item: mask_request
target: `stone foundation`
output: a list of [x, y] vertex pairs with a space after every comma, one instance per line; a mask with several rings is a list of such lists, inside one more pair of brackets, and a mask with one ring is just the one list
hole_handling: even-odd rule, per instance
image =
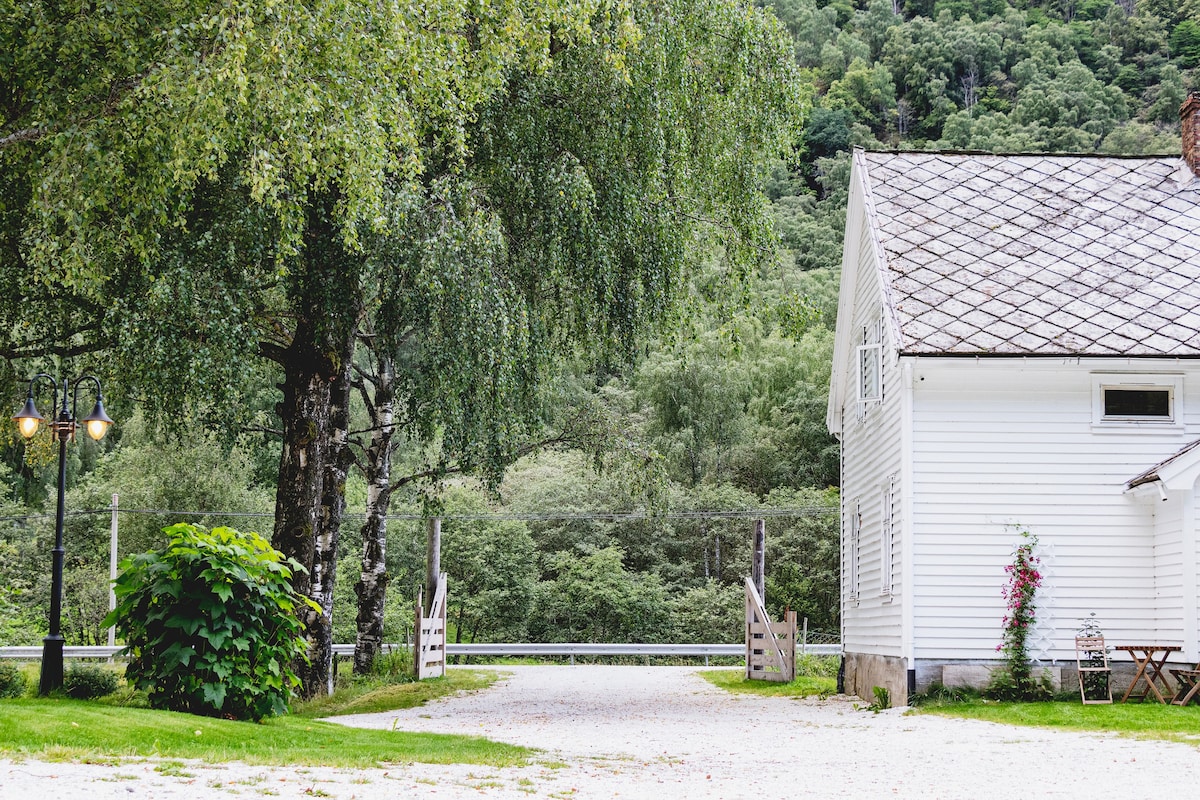
[[[874, 687], [879, 686], [887, 689], [893, 706], [908, 705], [908, 673], [907, 662], [904, 658], [857, 653], [845, 653], [843, 657], [844, 683], [845, 694], [857, 696], [868, 702], [875, 702]], [[916, 693], [926, 693], [933, 684], [941, 684], [950, 688], [960, 687], [982, 689], [987, 685], [992, 671], [1003, 666], [999, 660], [958, 661], [929, 659], [917, 661], [914, 671]], [[1074, 661], [1061, 661], [1050, 665], [1034, 666], [1035, 675], [1042, 670], [1048, 670], [1054, 691], [1078, 692], [1078, 674]], [[1114, 701], [1119, 702], [1134, 675], [1134, 663], [1118, 658], [1110, 662], [1112, 669], [1110, 683]], [[1171, 663], [1164, 668], [1164, 675], [1170, 667], [1191, 666]]]
[[[942, 668], [942, 676], [941, 683], [948, 688], [966, 687], [976, 689], [983, 689], [990, 682], [992, 670], [1000, 668], [998, 665], [972, 664], [944, 664]], [[1049, 672], [1051, 685], [1056, 693], [1063, 687], [1063, 671], [1062, 667], [1053, 667], [1035, 667], [1033, 673], [1035, 677], [1040, 676], [1044, 670]]]
[[888, 690], [892, 707], [908, 705], [908, 688], [906, 660], [902, 658], [856, 653], [845, 653], [843, 665], [844, 673], [844, 692], [849, 695], [855, 695], [869, 702], [875, 702], [874, 687], [879, 686]]

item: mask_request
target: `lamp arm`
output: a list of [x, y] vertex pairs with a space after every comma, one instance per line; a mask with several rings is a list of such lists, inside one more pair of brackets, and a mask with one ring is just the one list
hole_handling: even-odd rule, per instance
[[[71, 391], [72, 397], [72, 420], [78, 420], [78, 411], [77, 404], [79, 385], [85, 381], [90, 381], [95, 384], [97, 401], [103, 403], [103, 397], [101, 384], [98, 378], [92, 375], [83, 375], [76, 379]], [[64, 406], [66, 405], [64, 396]]]
[[[32, 399], [34, 392], [35, 384], [41, 380], [49, 383], [52, 388], [52, 410], [49, 425], [53, 425], [56, 420], [55, 417], [60, 414], [58, 407], [58, 397], [59, 383], [57, 379], [46, 373], [37, 373], [30, 380], [28, 392], [28, 396]], [[67, 386], [66, 381], [62, 381], [63, 399], [63, 406], [60, 413], [64, 414], [68, 411], [66, 407], [67, 399]]]
[[34, 394], [36, 384], [43, 379], [51, 385], [53, 394], [52, 408], [57, 411], [58, 403], [58, 381], [52, 376], [46, 373], [38, 373], [30, 378], [28, 390], [28, 396], [32, 398]]

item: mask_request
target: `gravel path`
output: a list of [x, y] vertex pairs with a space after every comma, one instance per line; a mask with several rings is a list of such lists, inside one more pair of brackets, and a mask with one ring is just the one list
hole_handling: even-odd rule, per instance
[[1188, 796], [1200, 785], [1200, 748], [1188, 745], [1020, 728], [892, 711], [876, 714], [857, 709], [851, 699], [799, 700], [727, 694], [710, 686], [691, 667], [526, 666], [502, 668], [507, 676], [487, 691], [456, 697], [411, 710], [335, 718], [341, 724], [371, 728], [475, 734], [544, 750], [531, 766], [505, 769], [407, 764], [384, 770], [297, 769], [188, 764], [181, 770], [160, 771], [154, 762], [127, 762], [111, 766], [0, 760], [0, 800], [36, 800], [44, 797], [216, 799], [231, 795], [376, 800], [384, 798], [645, 798], [649, 800], [721, 798], [1045, 798]]

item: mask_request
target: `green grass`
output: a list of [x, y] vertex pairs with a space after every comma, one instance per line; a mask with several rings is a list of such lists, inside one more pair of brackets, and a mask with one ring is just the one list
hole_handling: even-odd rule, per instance
[[456, 668], [448, 671], [445, 677], [416, 682], [392, 683], [385, 680], [357, 680], [339, 687], [335, 694], [293, 703], [292, 715], [309, 718], [379, 712], [416, 707], [434, 699], [464, 691], [474, 691], [487, 688], [501, 676], [497, 672], [484, 670]]
[[365, 692], [346, 691], [343, 696], [298, 705], [298, 713], [257, 723], [224, 720], [115, 704], [53, 698], [0, 700], [0, 753], [8, 757], [28, 756], [42, 759], [98, 761], [134, 757], [194, 759], [212, 763], [239, 761], [255, 764], [328, 766], [360, 768], [407, 762], [482, 764], [496, 767], [526, 764], [536, 751], [477, 737], [349, 728], [317, 720], [312, 717], [413, 707], [437, 696], [486, 686], [497, 676], [484, 672], [453, 670], [444, 679], [369, 689]]
[[916, 712], [987, 721], [1020, 726], [1030, 726], [1079, 731], [1108, 732], [1144, 739], [1157, 739], [1200, 744], [1200, 706], [1181, 707], [1151, 703], [1100, 705], [1085, 706], [1078, 702], [1009, 703], [981, 700], [922, 706]]
[[802, 697], [813, 696], [829, 696], [836, 693], [836, 678], [821, 676], [800, 676], [788, 683], [746, 679], [744, 669], [737, 670], [704, 670], [697, 673], [715, 686], [727, 691], [768, 696]]

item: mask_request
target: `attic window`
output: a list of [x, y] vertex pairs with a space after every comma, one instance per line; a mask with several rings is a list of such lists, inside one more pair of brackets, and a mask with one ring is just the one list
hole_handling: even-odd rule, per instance
[[1105, 387], [1104, 392], [1104, 419], [1148, 418], [1153, 419], [1171, 419], [1171, 390], [1167, 388], [1129, 388]]
[[877, 322], [869, 326], [862, 326], [862, 343], [857, 347], [858, 363], [858, 403], [880, 402], [882, 398], [882, 362], [881, 325]]
[[1101, 374], [1094, 376], [1094, 423], [1105, 426], [1173, 425], [1177, 423], [1176, 412], [1182, 388], [1181, 378], [1173, 375], [1146, 375]]

